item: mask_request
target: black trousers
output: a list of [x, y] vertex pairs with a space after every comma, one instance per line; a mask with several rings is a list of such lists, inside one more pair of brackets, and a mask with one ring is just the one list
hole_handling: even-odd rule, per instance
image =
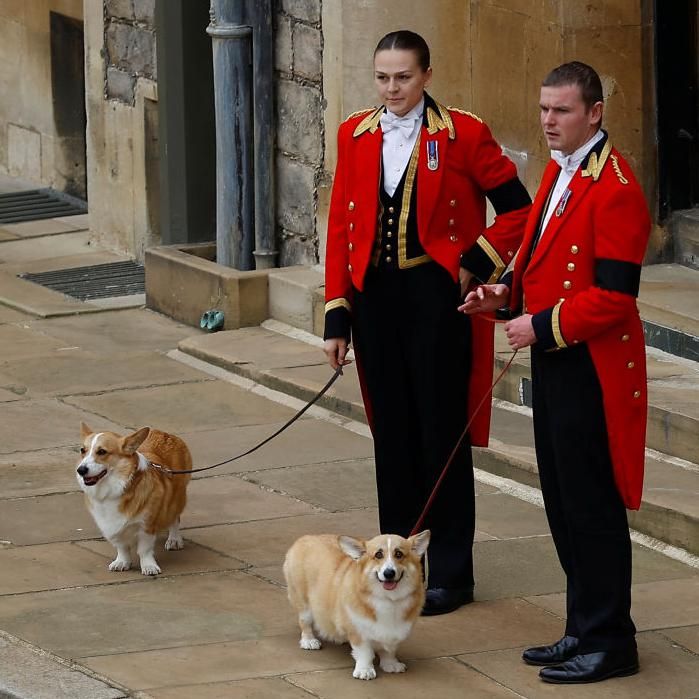
[[582, 653], [634, 646], [635, 628], [630, 616], [631, 596], [631, 544], [625, 507], [614, 483], [600, 384], [586, 343], [557, 352], [544, 352], [532, 347], [533, 408], [536, 452], [546, 512], [560, 562], [567, 578], [567, 623], [565, 633], [579, 638]]
[[[470, 319], [456, 310], [460, 300], [460, 290], [447, 271], [435, 262], [407, 269], [369, 269], [363, 292], [355, 291], [353, 306], [353, 327], [355, 352], [362, 372], [372, 416], [380, 523], [381, 532], [407, 536], [417, 521], [433, 487], [467, 422], [467, 400], [471, 342]], [[473, 584], [472, 550], [475, 524], [474, 481], [470, 444], [466, 438], [449, 470], [424, 525], [432, 532], [428, 555], [428, 584], [432, 587], [465, 587]]]

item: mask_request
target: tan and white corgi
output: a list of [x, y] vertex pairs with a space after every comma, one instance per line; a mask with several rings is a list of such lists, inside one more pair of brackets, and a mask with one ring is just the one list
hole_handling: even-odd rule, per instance
[[81, 422], [82, 457], [77, 467], [77, 480], [85, 495], [87, 506], [103, 535], [117, 549], [117, 556], [108, 567], [112, 571], [123, 571], [131, 568], [133, 549], [140, 558], [141, 572], [145, 575], [155, 575], [161, 572], [154, 555], [155, 538], [159, 532], [168, 529], [168, 537], [164, 547], [168, 550], [183, 549], [183, 540], [179, 530], [180, 516], [186, 504], [186, 488], [190, 478], [189, 474], [171, 475], [151, 464], [156, 464], [171, 470], [188, 470], [192, 468], [192, 460], [188, 447], [179, 437], [146, 427], [124, 437], [112, 432], [95, 432]]
[[355, 663], [353, 677], [370, 681], [376, 677], [373, 661], [375, 650], [379, 654], [381, 670], [392, 673], [405, 672], [406, 666], [395, 657], [398, 645], [407, 638], [424, 605], [425, 595], [420, 560], [429, 545], [430, 531], [426, 530], [408, 539], [395, 535], [380, 535], [366, 542], [347, 536], [309, 535], [299, 538], [287, 552], [283, 567], [290, 602], [297, 612], [301, 632], [300, 647], [309, 650], [321, 648], [321, 639], [338, 643], [350, 642]]

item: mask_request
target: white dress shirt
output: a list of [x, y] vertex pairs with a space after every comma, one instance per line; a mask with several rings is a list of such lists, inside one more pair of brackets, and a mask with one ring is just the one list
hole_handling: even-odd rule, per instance
[[583, 145], [571, 154], [566, 156], [561, 151], [551, 150], [551, 158], [557, 162], [561, 169], [554, 187], [543, 222], [542, 231], [542, 238], [545, 233], [546, 228], [552, 215], [560, 202], [562, 196], [580, 165], [595, 144], [603, 138], [604, 133], [601, 129], [596, 132], [594, 136]]
[[424, 107], [424, 97], [415, 107], [401, 118], [388, 111], [381, 116], [381, 125], [383, 133], [382, 148], [384, 188], [389, 196], [393, 196], [407, 166], [421, 127]]

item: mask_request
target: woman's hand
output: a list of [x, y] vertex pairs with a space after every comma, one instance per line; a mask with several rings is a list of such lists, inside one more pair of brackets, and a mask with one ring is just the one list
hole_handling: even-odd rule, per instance
[[343, 366], [351, 363], [351, 360], [345, 358], [349, 350], [349, 344], [345, 338], [331, 338], [324, 341], [324, 351], [331, 367], [336, 371], [339, 366]]
[[458, 307], [458, 311], [469, 314], [492, 312], [507, 305], [509, 298], [510, 290], [508, 286], [504, 284], [490, 284], [488, 285], [481, 285], [467, 294], [462, 305]]

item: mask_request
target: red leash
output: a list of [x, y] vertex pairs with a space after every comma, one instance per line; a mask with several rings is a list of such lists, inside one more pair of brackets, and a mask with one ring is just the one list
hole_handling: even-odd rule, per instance
[[468, 432], [474, 418], [491, 392], [507, 371], [512, 363], [518, 351], [519, 350], [515, 350], [506, 364], [492, 384], [490, 388], [482, 398], [465, 427], [450, 455], [443, 470], [440, 475], [417, 522], [410, 533], [410, 537], [421, 531], [426, 517], [430, 509], [449, 468], [455, 456]]

